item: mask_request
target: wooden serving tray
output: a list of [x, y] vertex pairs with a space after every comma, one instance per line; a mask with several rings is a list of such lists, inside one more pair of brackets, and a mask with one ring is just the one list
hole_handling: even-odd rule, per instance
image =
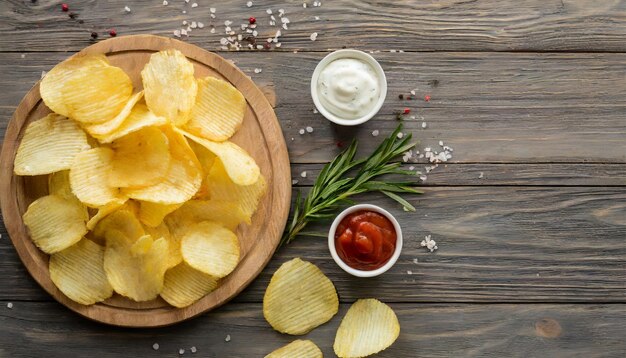
[[177, 40], [149, 35], [138, 35], [109, 39], [85, 48], [79, 53], [105, 53], [113, 65], [121, 67], [131, 78], [136, 91], [142, 88], [140, 73], [152, 53], [166, 49], [178, 49], [194, 64], [196, 79], [209, 75], [229, 81], [246, 97], [248, 107], [242, 127], [232, 139], [254, 157], [268, 183], [268, 190], [252, 220], [252, 225], [240, 225], [237, 233], [241, 243], [241, 261], [235, 270], [221, 282], [216, 290], [190, 306], [180, 309], [168, 305], [160, 298], [153, 301], [138, 303], [117, 295], [101, 303], [89, 306], [79, 304], [71, 300], [58, 290], [49, 277], [48, 256], [34, 245], [22, 220], [22, 216], [31, 202], [47, 193], [47, 176], [21, 177], [13, 174], [13, 164], [16, 152], [26, 127], [31, 122], [41, 118], [50, 112], [41, 99], [38, 82], [21, 101], [8, 125], [0, 158], [0, 196], [2, 212], [9, 235], [22, 261], [35, 280], [58, 301], [74, 311], [92, 320], [119, 326], [140, 327], [152, 327], [170, 325], [190, 318], [219, 306], [231, 299], [244, 289], [266, 265], [277, 247], [288, 216], [291, 196], [291, 177], [287, 149], [276, 115], [264, 95], [251, 79], [232, 64], [216, 54]]

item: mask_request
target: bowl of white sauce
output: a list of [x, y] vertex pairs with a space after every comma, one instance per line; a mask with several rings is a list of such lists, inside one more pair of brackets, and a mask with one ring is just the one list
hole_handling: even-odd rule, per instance
[[361, 124], [369, 120], [379, 111], [383, 104], [387, 93], [387, 86], [386, 77], [380, 64], [370, 55], [361, 51], [350, 49], [343, 49], [331, 53], [321, 60], [316, 67], [312, 76], [311, 85], [311, 92], [313, 101], [317, 109], [325, 118], [339, 125], [352, 126]]

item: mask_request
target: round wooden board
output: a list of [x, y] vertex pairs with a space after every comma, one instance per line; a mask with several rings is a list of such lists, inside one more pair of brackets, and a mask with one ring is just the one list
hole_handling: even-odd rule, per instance
[[166, 49], [178, 49], [194, 64], [196, 79], [210, 75], [228, 81], [240, 90], [246, 98], [248, 107], [243, 126], [231, 140], [245, 149], [254, 157], [268, 183], [268, 190], [252, 220], [252, 225], [241, 225], [237, 232], [241, 245], [241, 261], [235, 270], [223, 280], [217, 289], [189, 307], [177, 309], [158, 299], [149, 302], [137, 303], [120, 296], [115, 296], [105, 302], [89, 306], [81, 305], [72, 301], [59, 291], [50, 279], [48, 269], [48, 257], [33, 244], [23, 223], [22, 216], [31, 202], [47, 193], [47, 176], [21, 177], [13, 174], [13, 164], [16, 152], [27, 124], [42, 117], [50, 111], [41, 100], [38, 82], [21, 101], [7, 129], [0, 158], [0, 196], [2, 212], [9, 235], [22, 261], [35, 280], [57, 300], [74, 311], [93, 320], [118, 326], [139, 327], [155, 327], [173, 324], [190, 318], [219, 306], [231, 299], [244, 289], [266, 265], [277, 247], [288, 216], [291, 197], [291, 177], [287, 150], [279, 123], [271, 106], [261, 91], [250, 78], [229, 62], [217, 55], [190, 44], [167, 38], [149, 35], [138, 35], [110, 39], [85, 48], [79, 53], [103, 53], [107, 55], [111, 63], [124, 69], [132, 80], [136, 92], [142, 88], [140, 72], [152, 53]]

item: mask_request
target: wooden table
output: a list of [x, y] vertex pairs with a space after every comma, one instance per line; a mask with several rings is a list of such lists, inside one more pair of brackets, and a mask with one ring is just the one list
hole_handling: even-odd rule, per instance
[[[396, 267], [378, 279], [356, 279], [341, 271], [331, 260], [324, 239], [302, 237], [280, 251], [252, 285], [228, 305], [187, 322], [160, 329], [120, 329], [87, 321], [51, 299], [25, 272], [4, 229], [0, 228], [0, 357], [68, 356], [73, 357], [176, 356], [182, 347], [188, 356], [194, 346], [201, 357], [260, 357], [294, 338], [274, 332], [263, 319], [261, 300], [272, 273], [285, 261], [297, 256], [316, 263], [335, 283], [341, 299], [340, 314], [308, 335], [331, 358], [334, 333], [349, 305], [358, 298], [375, 297], [390, 304], [398, 314], [402, 329], [400, 337], [381, 357], [622, 357], [626, 356], [626, 89], [626, 1], [599, 0], [437, 1], [322, 1], [322, 7], [302, 7], [302, 1], [253, 0], [253, 7], [246, 7], [246, 1], [198, 1], [198, 8], [177, 0], [164, 7], [160, 0], [68, 1], [75, 19], [60, 11], [60, 1], [9, 0], [0, 2], [0, 131], [2, 135], [19, 100], [47, 69], [90, 43], [90, 31], [97, 30], [103, 39], [111, 27], [120, 35], [146, 33], [171, 36], [184, 20], [204, 21], [205, 29], [194, 29], [186, 40], [231, 59], [263, 87], [274, 103], [289, 147], [295, 191], [308, 189], [320, 168], [341, 150], [337, 146], [357, 137], [364, 155], [398, 124], [393, 111], [410, 108], [404, 129], [421, 141], [420, 148], [438, 148], [439, 140], [454, 148], [452, 160], [430, 172], [424, 184], [425, 195], [408, 197], [418, 212], [406, 213], [389, 200], [373, 194], [358, 199], [387, 207], [397, 216], [405, 233], [406, 246]], [[377, 118], [357, 128], [335, 128], [315, 112], [309, 93], [309, 78], [317, 62], [330, 51], [346, 46], [374, 52], [387, 74], [390, 93]], [[283, 9], [291, 22], [281, 38], [282, 46], [271, 51], [230, 52], [219, 49], [225, 20], [232, 20], [235, 27], [250, 16], [257, 16], [261, 39], [271, 35], [266, 8]], [[439, 250], [431, 254], [419, 245], [426, 234], [438, 242]], [[417, 99], [403, 102], [397, 96], [415, 89]], [[312, 134], [298, 134], [307, 125], [315, 129]], [[211, 20], [209, 7], [216, 7], [216, 19]], [[414, 167], [421, 169], [428, 164], [422, 159]], [[217, 33], [210, 33], [210, 23], [216, 24]], [[309, 36], [315, 31], [319, 34], [314, 43]], [[327, 224], [311, 228], [323, 232]]]

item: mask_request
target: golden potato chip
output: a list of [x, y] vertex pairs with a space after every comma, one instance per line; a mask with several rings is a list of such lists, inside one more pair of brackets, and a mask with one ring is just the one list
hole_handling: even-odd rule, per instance
[[130, 115], [131, 111], [137, 102], [138, 102], [143, 98], [144, 92], [140, 90], [140, 92], [133, 94], [129, 99], [122, 110], [112, 119], [103, 123], [90, 125], [85, 125], [84, 128], [90, 135], [94, 137], [99, 136], [103, 136], [109, 134], [119, 128], [129, 115]]
[[168, 245], [164, 238], [154, 240], [149, 234], [133, 240], [118, 231], [113, 230], [107, 237], [104, 259], [104, 268], [109, 282], [116, 292], [139, 302], [156, 298], [163, 288], [164, 275], [167, 268]]
[[201, 185], [198, 191], [193, 198], [198, 199], [209, 199], [208, 192], [208, 186], [207, 177], [210, 170], [217, 158], [214, 154], [204, 147], [197, 143], [193, 141], [188, 141], [189, 144], [198, 159], [198, 160], [202, 167], [203, 177]]
[[338, 357], [345, 358], [350, 358], [365, 357], [379, 352], [387, 348], [393, 344], [398, 337], [400, 332], [400, 326], [395, 313], [389, 306], [375, 299], [360, 299], [349, 308], [338, 329], [333, 347], [335, 353]]
[[214, 290], [217, 286], [218, 280], [211, 276], [201, 272], [195, 269], [183, 262], [175, 267], [169, 269], [165, 274], [164, 285], [160, 295], [163, 299], [171, 305], [180, 308], [188, 306]]
[[138, 101], [132, 109], [130, 113], [121, 124], [118, 128], [111, 132], [101, 135], [93, 135], [102, 143], [109, 143], [115, 140], [145, 127], [154, 126], [161, 126], [167, 124], [168, 121], [165, 117], [157, 116], [154, 113], [150, 112], [144, 101]]
[[141, 222], [145, 225], [151, 227], [155, 227], [161, 224], [166, 216], [177, 209], [184, 204], [161, 204], [150, 202], [140, 201], [140, 207], [138, 216]]
[[180, 236], [176, 236], [171, 234], [169, 228], [165, 223], [161, 223], [161, 224], [155, 227], [144, 227], [146, 233], [155, 239], [163, 238], [167, 241], [168, 245], [168, 254], [167, 265], [166, 265], [168, 269], [176, 266], [183, 261], [181, 250], [181, 243]]
[[65, 199], [72, 199], [77, 200], [76, 196], [72, 193], [69, 178], [69, 170], [65, 170], [61, 171], [55, 172], [48, 176], [48, 193], [51, 195], [56, 195], [61, 197]]
[[60, 114], [69, 115], [69, 110], [63, 98], [65, 82], [73, 77], [76, 71], [83, 68], [87, 68], [104, 67], [109, 66], [109, 62], [105, 55], [101, 54], [95, 55], [76, 55], [62, 62], [46, 73], [40, 84], [40, 94], [46, 106], [55, 112]]
[[103, 219], [108, 215], [122, 207], [126, 201], [125, 199], [120, 199], [111, 202], [103, 206], [98, 208], [97, 214], [90, 218], [86, 226], [88, 230], [93, 230], [99, 222]]
[[175, 125], [183, 125], [188, 121], [191, 110], [195, 102], [198, 88], [194, 75], [194, 66], [179, 50], [169, 49], [152, 54], [149, 61], [141, 72], [145, 94], [145, 99], [148, 106], [152, 112], [159, 116], [167, 118]]
[[90, 305], [104, 300], [112, 296], [113, 290], [107, 279], [104, 269], [104, 248], [88, 240], [84, 239], [77, 243], [61, 251], [51, 255], [49, 263], [50, 278], [59, 289], [68, 297], [74, 301], [86, 305]]
[[215, 200], [229, 201], [237, 203], [240, 209], [245, 214], [245, 222], [250, 224], [252, 216], [256, 210], [261, 199], [265, 194], [267, 190], [267, 183], [261, 174], [255, 184], [244, 186], [235, 184], [227, 174], [221, 161], [219, 159], [213, 166], [206, 181], [208, 189], [209, 197]]
[[222, 162], [229, 177], [238, 185], [251, 185], [257, 182], [260, 175], [260, 169], [254, 160], [246, 151], [230, 141], [219, 142], [215, 142], [202, 138], [196, 136], [179, 129], [175, 129], [180, 133], [206, 148], [217, 156]]
[[219, 142], [226, 140], [231, 137], [242, 125], [246, 109], [246, 100], [239, 90], [238, 90], [229, 83], [211, 76], [198, 80], [198, 93], [195, 104], [192, 109], [189, 121], [184, 125], [185, 130], [200, 137]]
[[180, 134], [166, 127], [161, 127], [169, 140], [170, 151], [172, 158], [169, 169], [167, 172], [163, 181], [155, 185], [137, 189], [129, 188], [124, 189], [124, 193], [133, 199], [158, 203], [163, 204], [177, 204], [182, 203], [192, 198], [198, 190], [202, 181], [202, 175], [201, 166], [187, 142], [185, 138]]
[[70, 182], [72, 191], [78, 198], [82, 202], [91, 207], [100, 207], [122, 198], [119, 188], [110, 186], [109, 181], [109, 174], [111, 170], [114, 153], [112, 149], [104, 147], [99, 147], [78, 154], [75, 159], [70, 171]]
[[91, 148], [87, 141], [87, 137], [83, 130], [74, 122], [63, 116], [52, 113], [45, 117], [29, 124], [26, 129], [17, 151], [14, 164], [14, 172], [18, 175], [40, 175], [68, 169], [71, 167], [76, 155]]
[[204, 221], [210, 221], [218, 223], [230, 230], [235, 231], [238, 225], [247, 218], [236, 202], [213, 200], [190, 200], [185, 203], [178, 209], [173, 212], [166, 218], [166, 222], [172, 233], [178, 236], [184, 236], [186, 230], [194, 224]]
[[216, 223], [210, 222], [201, 222], [190, 227], [182, 238], [181, 243], [181, 249], [184, 261], [192, 267], [200, 271], [218, 278], [225, 277], [234, 270], [238, 263], [240, 254], [238, 238], [233, 232], [222, 226]]
[[111, 170], [109, 174], [109, 185], [113, 187], [144, 187], [160, 183], [165, 177], [169, 169], [171, 160], [169, 149], [168, 139], [157, 127], [146, 127], [138, 131], [129, 134], [114, 141], [111, 146], [114, 151], [114, 156], [112, 162]]
[[322, 352], [312, 341], [308, 340], [296, 340], [280, 348], [265, 356], [265, 358], [291, 358], [295, 357], [302, 358], [322, 358], [323, 356]]
[[77, 200], [70, 200], [54, 195], [49, 195], [40, 198], [31, 203], [23, 216], [24, 223], [28, 228], [32, 239], [37, 246], [43, 251], [50, 254], [58, 252], [78, 242], [87, 233], [86, 224], [89, 217], [86, 207]]
[[316, 327], [328, 321], [337, 313], [339, 304], [335, 288], [331, 281], [323, 274], [321, 270], [311, 263], [295, 258], [283, 264], [274, 274], [266, 290], [263, 301], [263, 312], [266, 319], [274, 329], [282, 333], [300, 335], [307, 333]]
[[126, 237], [134, 240], [145, 235], [145, 230], [133, 212], [126, 207], [114, 211], [105, 217], [96, 224], [93, 231], [94, 237], [108, 240], [111, 232], [115, 232], [120, 233]]

